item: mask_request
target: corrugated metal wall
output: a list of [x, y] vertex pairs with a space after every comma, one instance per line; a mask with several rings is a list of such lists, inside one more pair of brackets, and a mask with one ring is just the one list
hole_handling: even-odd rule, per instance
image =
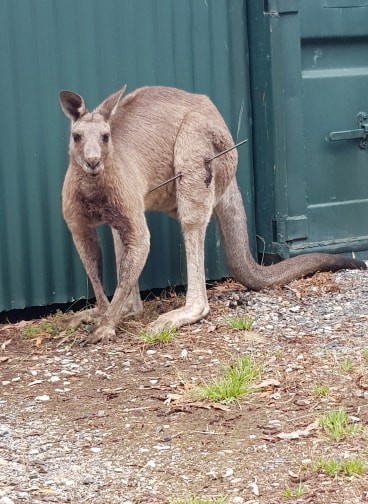
[[[89, 296], [87, 279], [61, 217], [60, 192], [67, 163], [68, 123], [59, 108], [58, 93], [59, 89], [71, 89], [82, 94], [91, 108], [126, 82], [129, 90], [144, 85], [170, 85], [210, 95], [221, 111], [237, 139], [249, 138], [249, 114], [248, 61], [245, 0], [1, 0], [0, 5], [0, 108], [2, 115], [0, 159], [0, 310], [63, 302]], [[185, 270], [179, 229], [176, 223], [157, 215], [149, 215], [152, 238], [151, 253], [141, 281], [141, 289], [185, 283]], [[219, 278], [225, 271], [219, 248], [218, 236], [212, 224], [206, 247], [207, 278]], [[240, 179], [248, 209], [252, 209], [251, 143], [240, 150]], [[114, 283], [110, 239], [107, 232], [103, 230], [107, 271], [107, 289], [111, 293]]]

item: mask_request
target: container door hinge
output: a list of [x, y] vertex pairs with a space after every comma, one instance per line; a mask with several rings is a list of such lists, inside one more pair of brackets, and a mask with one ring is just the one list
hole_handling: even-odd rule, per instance
[[358, 128], [353, 130], [339, 131], [329, 133], [329, 141], [338, 141], [356, 139], [360, 148], [365, 150], [368, 146], [368, 114], [365, 112], [358, 112], [357, 118]]

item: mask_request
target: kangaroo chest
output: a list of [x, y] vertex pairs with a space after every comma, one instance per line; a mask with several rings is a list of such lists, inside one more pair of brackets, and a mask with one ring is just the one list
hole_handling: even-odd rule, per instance
[[110, 197], [102, 190], [95, 190], [86, 194], [81, 191], [78, 195], [78, 206], [80, 213], [82, 213], [84, 217], [88, 219], [91, 224], [107, 224], [113, 227], [118, 227], [120, 222], [124, 219], [125, 216], [122, 208], [116, 205]]

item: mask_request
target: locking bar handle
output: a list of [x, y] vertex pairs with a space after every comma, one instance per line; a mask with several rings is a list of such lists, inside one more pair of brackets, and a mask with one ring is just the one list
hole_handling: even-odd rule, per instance
[[329, 141], [338, 141], [356, 139], [358, 140], [358, 146], [362, 149], [366, 149], [368, 146], [368, 122], [366, 122], [368, 119], [368, 114], [365, 112], [359, 112], [357, 116], [357, 120], [359, 128], [358, 129], [341, 131], [329, 132]]

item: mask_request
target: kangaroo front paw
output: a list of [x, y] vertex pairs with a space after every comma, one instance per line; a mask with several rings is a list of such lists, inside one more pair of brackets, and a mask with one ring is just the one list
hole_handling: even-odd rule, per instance
[[84, 346], [90, 344], [95, 344], [100, 342], [103, 343], [107, 343], [114, 340], [116, 335], [115, 329], [111, 327], [105, 326], [100, 326], [91, 334], [83, 341], [82, 345]]

